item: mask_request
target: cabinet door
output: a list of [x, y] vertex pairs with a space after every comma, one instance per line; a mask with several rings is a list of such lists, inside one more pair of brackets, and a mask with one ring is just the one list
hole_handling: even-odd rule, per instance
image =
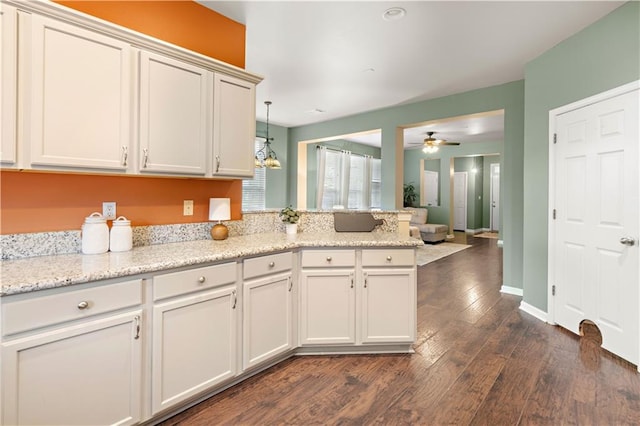
[[31, 72], [27, 79], [27, 85], [31, 95], [29, 104], [24, 109], [30, 113], [27, 139], [30, 143], [30, 163], [36, 166], [68, 166], [74, 168], [112, 169], [118, 171], [125, 171], [128, 163], [131, 86], [131, 50], [128, 44], [94, 32], [36, 15], [31, 15]]
[[251, 83], [232, 77], [216, 74], [214, 90], [213, 156], [213, 176], [253, 177], [255, 166], [254, 160], [255, 122], [255, 85]]
[[361, 330], [362, 334], [361, 339], [363, 343], [414, 342], [416, 333], [416, 281], [414, 269], [365, 269], [363, 273]]
[[141, 420], [141, 391], [142, 359], [140, 331], [141, 310], [67, 327], [3, 343], [2, 349], [4, 424], [86, 425], [91, 424], [135, 424]]
[[152, 395], [152, 414], [155, 414], [234, 376], [236, 372], [236, 312], [237, 296], [235, 286], [210, 291], [156, 305], [153, 310]]
[[0, 163], [4, 166], [10, 166], [15, 164], [17, 160], [16, 151], [17, 140], [16, 135], [17, 77], [16, 73], [17, 67], [17, 14], [14, 8], [0, 3], [0, 34], [2, 38], [0, 42], [0, 138]]
[[300, 339], [302, 345], [341, 344], [355, 344], [355, 292], [354, 279], [355, 273], [351, 268], [347, 270], [302, 270], [300, 285]]
[[207, 134], [209, 126], [207, 124], [211, 102], [211, 87], [212, 73], [204, 69], [159, 55], [146, 52], [140, 52], [140, 172], [162, 172], [201, 175], [206, 173], [207, 144], [210, 138]]
[[291, 272], [245, 282], [243, 296], [243, 365], [244, 369], [250, 368], [289, 350], [292, 348], [292, 327], [293, 323], [292, 312], [293, 308], [292, 303], [293, 284]]

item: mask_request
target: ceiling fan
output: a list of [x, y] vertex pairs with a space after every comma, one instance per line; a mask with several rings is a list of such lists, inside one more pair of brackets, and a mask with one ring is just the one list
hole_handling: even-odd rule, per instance
[[434, 153], [438, 151], [439, 146], [443, 146], [447, 145], [454, 146], [460, 145], [460, 142], [449, 142], [443, 139], [439, 139], [432, 137], [436, 132], [431, 131], [426, 133], [428, 137], [424, 139], [422, 143], [423, 147], [422, 151], [426, 153]]

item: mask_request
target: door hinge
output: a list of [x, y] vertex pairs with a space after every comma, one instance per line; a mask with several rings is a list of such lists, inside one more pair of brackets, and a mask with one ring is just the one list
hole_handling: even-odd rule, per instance
[[556, 144], [557, 142], [557, 135], [558, 134], [554, 133], [553, 138], [553, 143]]
[[555, 221], [556, 217], [556, 209], [553, 209], [552, 213], [552, 217]]
[[554, 285], [552, 285], [552, 296], [555, 296], [556, 294], [556, 286]]

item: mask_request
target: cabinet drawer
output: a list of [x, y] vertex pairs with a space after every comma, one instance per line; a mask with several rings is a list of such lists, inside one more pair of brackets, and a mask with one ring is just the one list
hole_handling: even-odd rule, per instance
[[246, 259], [244, 262], [243, 273], [243, 277], [247, 279], [273, 273], [285, 271], [292, 269], [293, 265], [293, 256], [291, 252], [287, 252]]
[[7, 335], [60, 323], [67, 321], [84, 318], [103, 313], [138, 305], [142, 304], [142, 280], [138, 279], [128, 281], [61, 293], [44, 296], [38, 296], [4, 304], [2, 313], [3, 327], [3, 333]]
[[317, 267], [355, 267], [355, 250], [306, 250], [302, 252], [302, 268]]
[[153, 299], [154, 301], [179, 295], [225, 285], [235, 284], [237, 277], [237, 262], [228, 263], [192, 269], [178, 272], [154, 276], [153, 281]]
[[415, 266], [415, 249], [366, 249], [362, 251], [362, 263], [363, 267], [390, 266]]

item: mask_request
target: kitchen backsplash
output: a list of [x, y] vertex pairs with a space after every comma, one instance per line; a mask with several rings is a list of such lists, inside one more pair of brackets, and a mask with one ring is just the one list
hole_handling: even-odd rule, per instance
[[[2, 260], [8, 260], [39, 256], [81, 253], [81, 230], [67, 231], [0, 235], [0, 247], [2, 255]], [[142, 226], [136, 226], [132, 223], [134, 247], [167, 243], [211, 239], [210, 232], [213, 222]], [[229, 236], [234, 236], [273, 232], [284, 232], [284, 225], [278, 216], [278, 210], [255, 212], [243, 212], [243, 220], [223, 222], [229, 227]], [[302, 211], [298, 226], [298, 232], [334, 232], [333, 211]], [[376, 219], [384, 219], [384, 224], [376, 228], [373, 232], [394, 232], [398, 230], [398, 217], [395, 211], [377, 211], [372, 213]]]

